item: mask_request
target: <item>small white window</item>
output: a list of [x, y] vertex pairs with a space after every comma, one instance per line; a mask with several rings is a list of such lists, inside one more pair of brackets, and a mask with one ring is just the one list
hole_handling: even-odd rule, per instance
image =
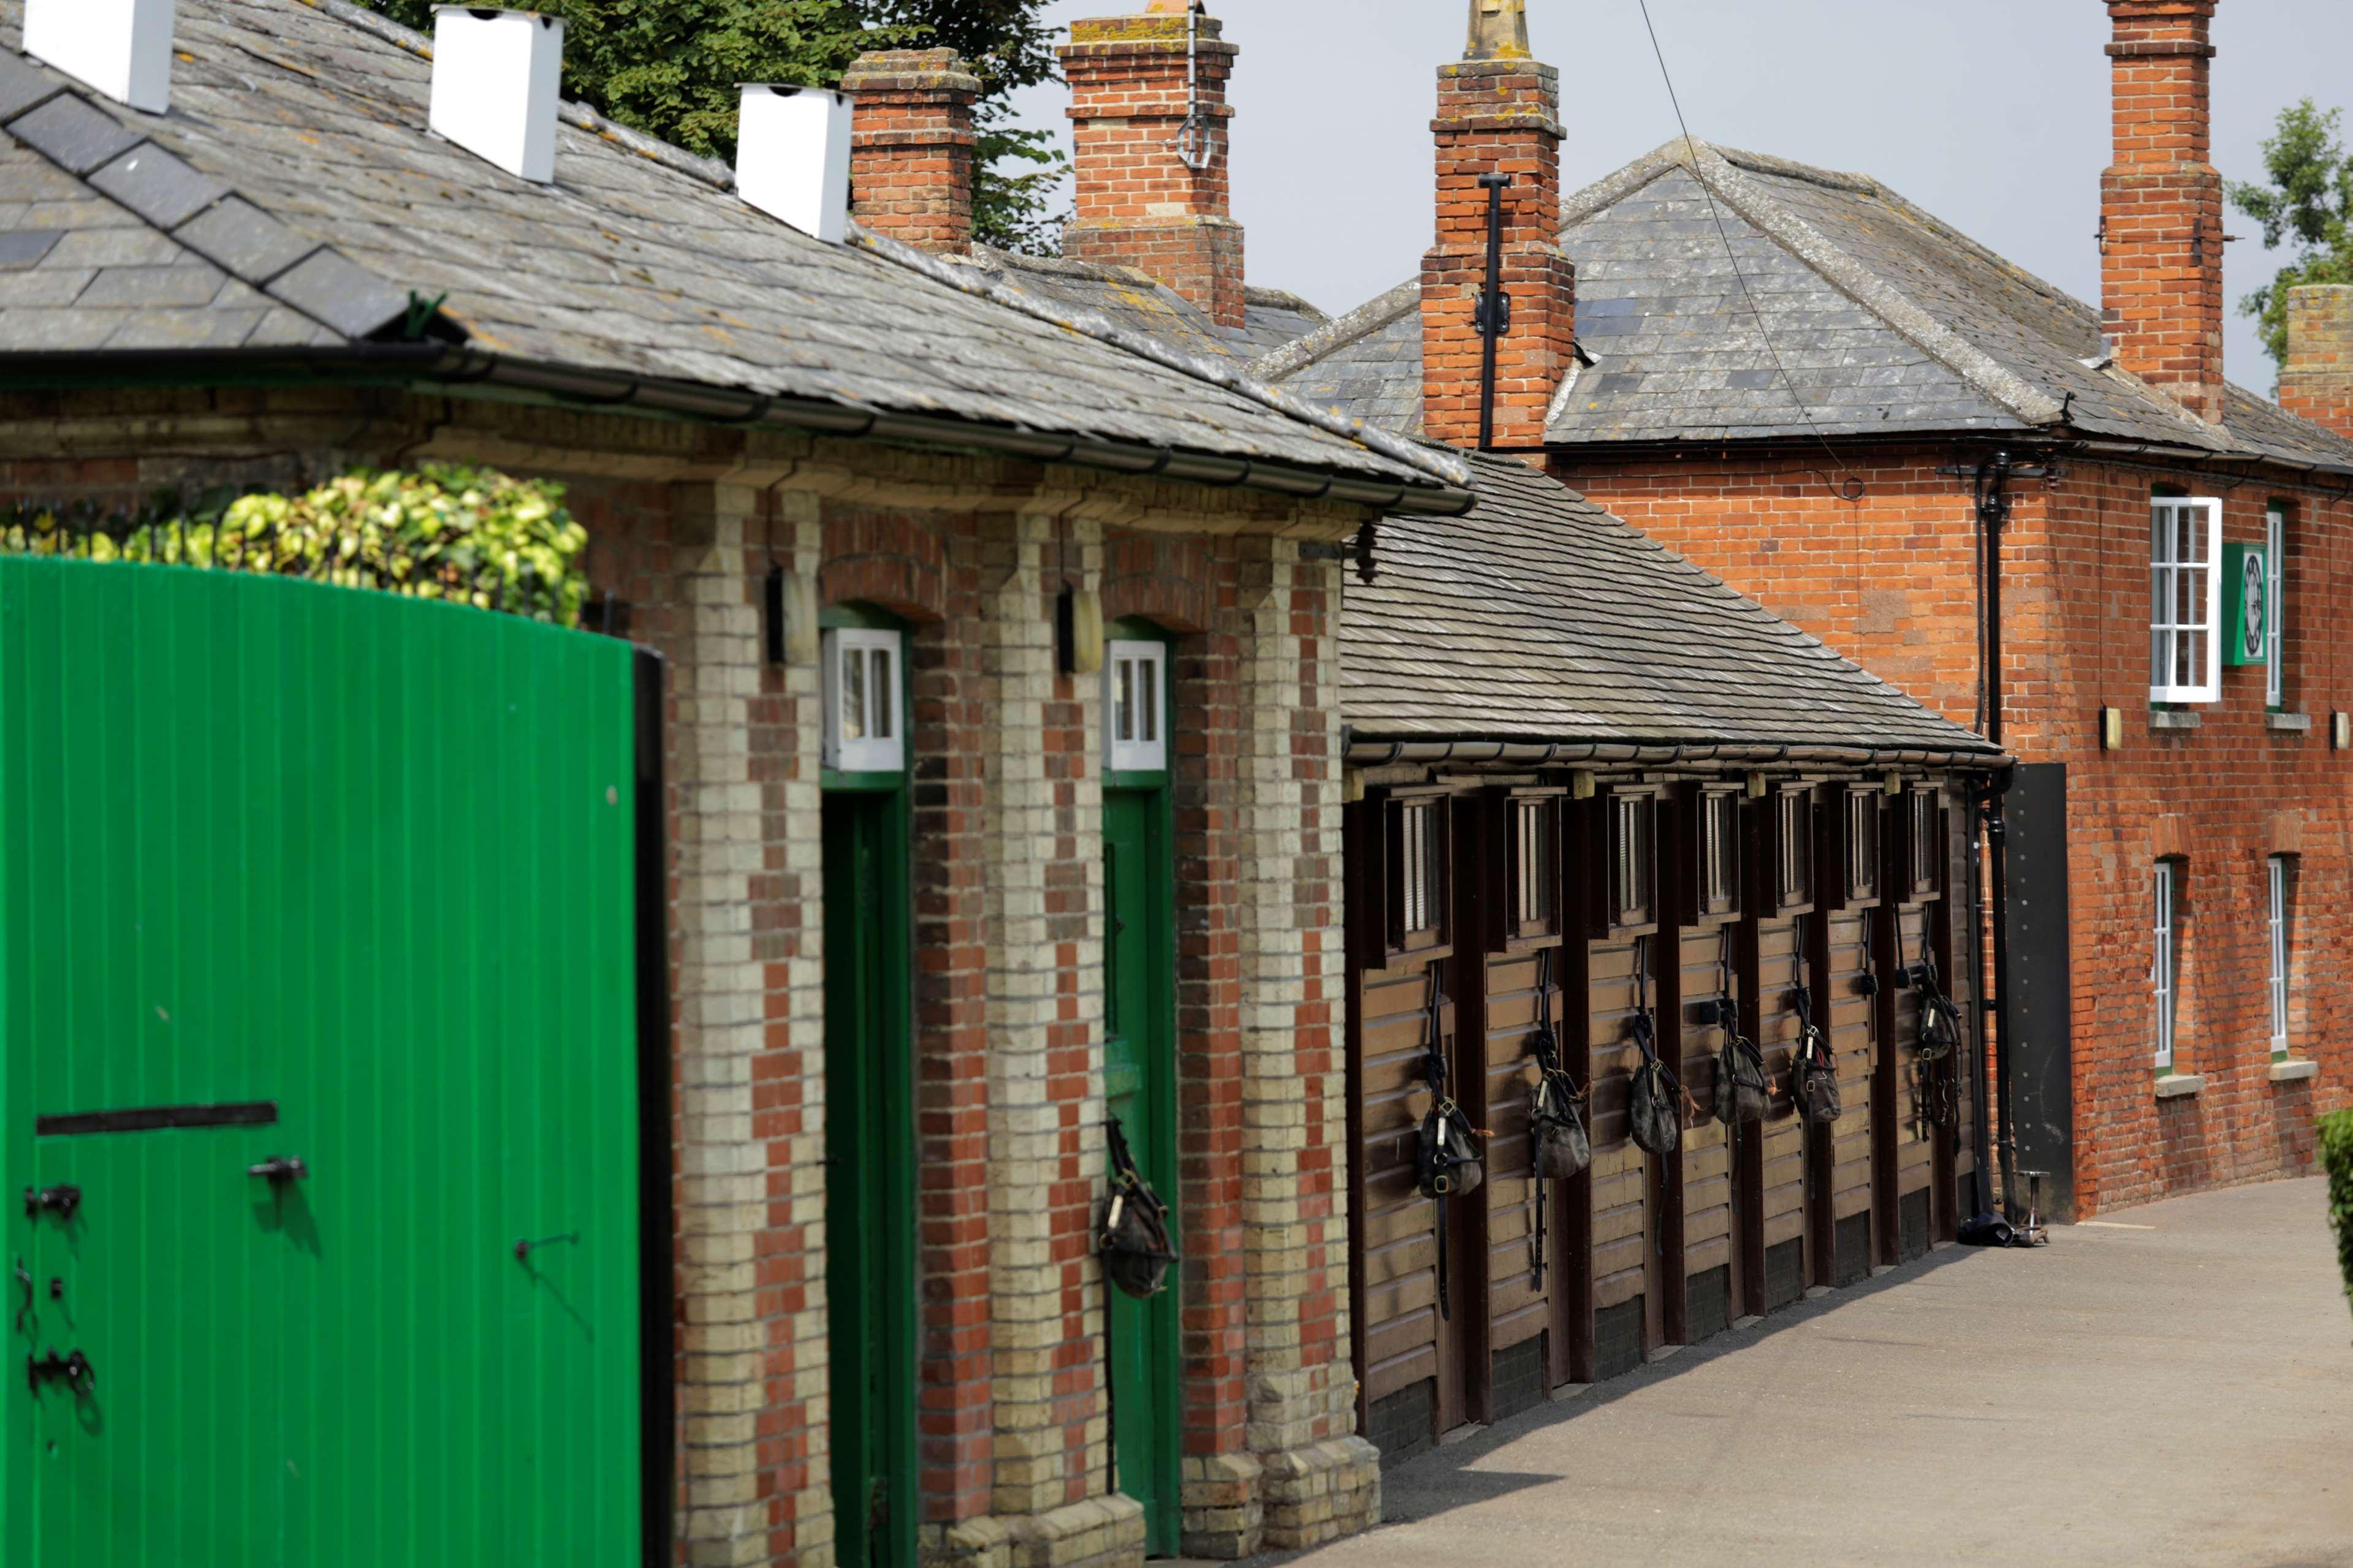
[[2290, 949], [2289, 906], [2289, 862], [2284, 856], [2274, 856], [2268, 859], [2269, 934], [2269, 992], [2271, 1016], [2271, 1047], [2274, 1058], [2285, 1058], [2290, 1049], [2288, 1005]]
[[846, 773], [889, 773], [903, 771], [906, 758], [901, 694], [903, 634], [896, 631], [843, 628], [824, 633], [825, 767]]
[[1106, 736], [1105, 766], [1113, 772], [1161, 772], [1166, 770], [1165, 645], [1148, 641], [1113, 640], [1108, 644], [1104, 667], [1103, 712]]
[[2212, 702], [2220, 698], [2221, 661], [2221, 501], [2211, 499], [2156, 499], [2152, 503], [2151, 589], [2152, 593], [2150, 700], [2155, 702]]
[[2265, 561], [2267, 573], [2266, 612], [2264, 621], [2266, 646], [2266, 706], [2276, 710], [2285, 705], [2283, 626], [2286, 516], [2284, 508], [2274, 503], [2267, 513]]
[[2175, 943], [2175, 864], [2168, 860], [2156, 864], [2154, 948], [2152, 973], [2156, 1023], [2155, 1066], [2161, 1070], [2170, 1070], [2174, 1061], [2176, 995], [2178, 974]]

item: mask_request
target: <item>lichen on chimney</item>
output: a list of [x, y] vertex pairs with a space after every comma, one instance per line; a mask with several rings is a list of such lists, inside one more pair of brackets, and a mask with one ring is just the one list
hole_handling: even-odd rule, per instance
[[1525, 14], [1525, 0], [1472, 0], [1468, 39], [1464, 58], [1471, 60], [1530, 58], [1532, 54]]

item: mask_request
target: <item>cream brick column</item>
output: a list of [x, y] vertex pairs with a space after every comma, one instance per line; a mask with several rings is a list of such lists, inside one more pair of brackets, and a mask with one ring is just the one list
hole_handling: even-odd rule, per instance
[[[1105, 1493], [1108, 1432], [1103, 1401], [1102, 1274], [1087, 1243], [1103, 1157], [1101, 782], [1092, 756], [1100, 700], [1094, 679], [1076, 677], [1060, 700], [1051, 594], [1063, 561], [1099, 569], [1099, 527], [1031, 511], [983, 524], [984, 665], [997, 730], [988, 740], [991, 771], [987, 804], [991, 1279], [996, 1434], [993, 1510], [1008, 1536], [1012, 1568], [1054, 1568], [1142, 1560], [1144, 1522], [1138, 1504]], [[1057, 868], [1083, 873], [1075, 912], [1050, 897]]]
[[1378, 1452], [1355, 1434], [1356, 1384], [1348, 1356], [1345, 1077], [1341, 1030], [1344, 977], [1337, 622], [1341, 587], [1338, 565], [1301, 562], [1296, 542], [1277, 539], [1251, 547], [1265, 553], [1245, 563], [1243, 605], [1249, 626], [1241, 679], [1246, 716], [1241, 775], [1241, 994], [1244, 1247], [1247, 1257], [1248, 1447], [1263, 1464], [1264, 1547], [1277, 1551], [1317, 1544], [1378, 1520]]
[[[676, 1099], [682, 1509], [677, 1522], [681, 1562], [691, 1564], [797, 1563], [799, 1568], [829, 1568], [834, 1542], [825, 1447], [827, 1329], [824, 1313], [821, 834], [818, 670], [792, 668], [765, 677], [782, 682], [781, 722], [754, 729], [765, 654], [744, 548], [761, 497], [747, 487], [686, 484], [674, 491], [669, 657], [677, 1077]], [[772, 1138], [760, 1128], [754, 1084], [779, 1066], [801, 1083], [801, 1115]], [[815, 500], [790, 497], [778, 533], [797, 571], [815, 573], [821, 543]], [[761, 1260], [797, 1255], [801, 1289], [762, 1294]], [[762, 1447], [781, 1437], [807, 1455], [797, 1464], [764, 1468]]]

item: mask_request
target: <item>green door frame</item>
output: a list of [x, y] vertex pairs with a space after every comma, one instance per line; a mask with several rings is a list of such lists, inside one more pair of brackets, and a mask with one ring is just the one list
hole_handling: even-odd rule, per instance
[[[1168, 1202], [1178, 1252], [1184, 1251], [1178, 1198], [1175, 970], [1176, 901], [1173, 803], [1169, 771], [1120, 772], [1103, 771], [1105, 852], [1105, 1089], [1107, 1112], [1120, 1115], [1145, 1181]], [[1145, 1504], [1147, 1554], [1174, 1556], [1181, 1546], [1181, 1266], [1157, 1297], [1143, 1302], [1110, 1291], [1109, 1345], [1113, 1433], [1121, 1490]], [[1168, 635], [1148, 623], [1130, 620], [1106, 629], [1106, 639], [1172, 643]], [[1145, 884], [1140, 894], [1121, 886], [1122, 844], [1133, 844]], [[1162, 737], [1173, 747], [1174, 706], [1164, 678], [1160, 693]], [[1123, 931], [1119, 910], [1141, 905], [1144, 931]]]
[[[838, 1563], [844, 1568], [915, 1568], [917, 1530], [917, 1311], [910, 767], [884, 773], [823, 770], [826, 931], [827, 1284], [832, 1372], [830, 1432]], [[837, 606], [821, 613], [820, 627], [907, 631], [902, 622], [862, 606]], [[913, 711], [905, 640], [898, 665], [901, 719]], [[877, 1486], [882, 1528], [873, 1529]]]

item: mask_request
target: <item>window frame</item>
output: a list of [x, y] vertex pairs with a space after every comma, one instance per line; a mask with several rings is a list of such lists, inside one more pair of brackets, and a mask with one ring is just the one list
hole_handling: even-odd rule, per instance
[[2286, 502], [2274, 501], [2267, 504], [2265, 524], [2266, 619], [2264, 631], [2266, 652], [2265, 696], [2267, 710], [2283, 710], [2286, 702], [2285, 688], [2284, 619], [2284, 559], [2288, 518]]
[[2271, 1013], [2270, 1047], [2274, 1060], [2286, 1059], [2291, 1050], [2290, 1008], [2293, 949], [2293, 906], [2294, 856], [2273, 854], [2266, 858], [2267, 902], [2267, 989]]
[[[1691, 808], [1690, 863], [1691, 924], [1704, 924], [1740, 919], [1743, 911], [1741, 832], [1742, 789], [1733, 786], [1701, 788]], [[1713, 897], [1717, 871], [1724, 872], [1725, 889], [1721, 900]], [[1722, 836], [1712, 843], [1711, 834], [1720, 827]], [[1712, 864], [1711, 847], [1718, 853]], [[1724, 820], [1716, 822], [1719, 809]]]
[[[1106, 772], [1117, 773], [1153, 773], [1168, 772], [1170, 698], [1167, 681], [1168, 645], [1161, 641], [1138, 638], [1115, 638], [1105, 644], [1103, 671], [1102, 721], [1103, 740], [1103, 764]], [[1148, 700], [1129, 704], [1151, 734], [1122, 740], [1117, 729], [1120, 713], [1119, 680], [1124, 669], [1150, 669], [1152, 685]]]
[[[2222, 502], [2217, 498], [2155, 496], [2150, 500], [2150, 702], [2205, 704], [2221, 699], [2224, 629], [2222, 609]], [[2183, 623], [2167, 617], [2180, 607], [2182, 576], [2202, 573], [2203, 621]], [[2203, 638], [2200, 661], [2202, 680], [2186, 683], [2174, 679], [2181, 671], [2184, 639]], [[2203, 560], [2170, 560], [2180, 542], [2179, 519], [2186, 515], [2197, 518], [2192, 539], [2203, 546]]]
[[[1513, 791], [1503, 797], [1505, 896], [1502, 905], [1504, 946], [1547, 943], [1558, 938], [1566, 929], [1562, 915], [1563, 890], [1561, 870], [1565, 825], [1561, 790]], [[1531, 821], [1540, 824], [1541, 843], [1532, 845], [1525, 831]], [[1528, 900], [1533, 891], [1541, 906], [1532, 910]]]
[[[1652, 788], [1610, 790], [1604, 797], [1602, 833], [1601, 904], [1607, 932], [1619, 935], [1637, 934], [1657, 929], [1661, 922], [1659, 792]], [[1621, 877], [1639, 879], [1644, 897], [1640, 904], [1630, 904], [1622, 894]]]
[[1837, 830], [1842, 835], [1841, 877], [1845, 906], [1855, 907], [1878, 903], [1887, 880], [1884, 864], [1883, 815], [1880, 804], [1885, 794], [1884, 787], [1856, 784], [1848, 789], [1845, 812]]
[[2178, 862], [2162, 858], [2155, 863], [2153, 884], [2153, 936], [2151, 981], [2156, 1037], [2154, 1066], [2160, 1074], [2172, 1072], [2176, 1063], [2179, 991], [2179, 987]]
[[[1451, 795], [1442, 789], [1394, 793], [1382, 801], [1382, 837], [1385, 871], [1381, 921], [1386, 952], [1392, 959], [1443, 953], [1451, 948], [1452, 868]], [[1424, 848], [1423, 861], [1430, 872], [1430, 885], [1416, 890], [1409, 857], [1418, 844]], [[1417, 912], [1428, 915], [1428, 924], [1410, 923]]]
[[[1818, 864], [1815, 787], [1810, 785], [1785, 786], [1774, 791], [1773, 833], [1769, 866], [1776, 914], [1802, 910], [1813, 906], [1820, 885], [1820, 868]], [[1801, 869], [1793, 864], [1793, 854], [1804, 860]], [[1792, 823], [1793, 810], [1801, 819]], [[1793, 869], [1799, 873], [1793, 886]]]
[[[905, 683], [907, 638], [904, 631], [868, 626], [825, 627], [821, 636], [823, 704], [822, 767], [839, 773], [886, 774], [904, 773], [907, 764]], [[869, 731], [854, 739], [844, 735], [845, 658], [854, 654], [860, 661], [858, 692], [861, 710], [860, 728]], [[878, 737], [865, 717], [879, 696], [886, 733]], [[873, 659], [878, 653], [887, 659], [885, 678], [876, 680]]]

